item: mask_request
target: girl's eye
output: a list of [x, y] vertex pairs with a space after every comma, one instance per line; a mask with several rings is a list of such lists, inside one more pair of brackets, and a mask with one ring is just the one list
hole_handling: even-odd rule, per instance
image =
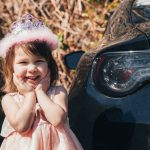
[[37, 63], [46, 62], [44, 60], [38, 60], [36, 61]]
[[18, 63], [20, 64], [27, 64], [27, 62], [23, 61], [21, 62]]

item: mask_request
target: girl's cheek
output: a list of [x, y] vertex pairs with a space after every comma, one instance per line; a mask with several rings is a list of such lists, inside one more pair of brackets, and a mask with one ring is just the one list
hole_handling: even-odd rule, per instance
[[16, 74], [16, 77], [19, 78], [23, 78], [23, 76], [19, 74]]
[[24, 77], [25, 75], [25, 71], [22, 70], [18, 68], [14, 68], [14, 74], [18, 77]]

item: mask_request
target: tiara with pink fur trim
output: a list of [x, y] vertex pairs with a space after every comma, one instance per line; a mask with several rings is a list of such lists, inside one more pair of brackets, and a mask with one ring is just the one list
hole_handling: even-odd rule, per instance
[[14, 44], [25, 43], [35, 41], [44, 41], [50, 46], [51, 50], [53, 50], [57, 48], [58, 44], [58, 40], [57, 36], [53, 33], [52, 32], [43, 22], [34, 17], [30, 14], [26, 14], [22, 16], [22, 17], [12, 24], [10, 28], [11, 32], [6, 35], [0, 42], [0, 57], [1, 57], [5, 58], [6, 54], [12, 46], [16, 45]]

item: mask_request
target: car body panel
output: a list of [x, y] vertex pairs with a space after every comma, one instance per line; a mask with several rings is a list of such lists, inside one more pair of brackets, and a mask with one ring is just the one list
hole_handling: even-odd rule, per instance
[[105, 34], [99, 46], [96, 50], [92, 50], [85, 53], [81, 58], [78, 64], [75, 78], [72, 84], [69, 96], [69, 114], [70, 126], [76, 135], [79, 139], [85, 150], [150, 150], [150, 94], [150, 86], [149, 81], [143, 82], [139, 88], [131, 93], [123, 96], [110, 96], [107, 92], [103, 92], [97, 87], [97, 83], [93, 80], [94, 70], [97, 63], [97, 59], [107, 52], [120, 52], [129, 53], [132, 51], [141, 52], [150, 51], [150, 22], [149, 20], [142, 22], [138, 23], [134, 23], [132, 13], [133, 7], [137, 2], [143, 2], [140, 0], [125, 0], [121, 2], [118, 8], [113, 14], [110, 19], [107, 26]]

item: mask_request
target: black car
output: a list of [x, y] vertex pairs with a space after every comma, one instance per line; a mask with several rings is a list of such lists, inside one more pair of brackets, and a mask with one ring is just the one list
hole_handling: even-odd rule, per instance
[[85, 150], [150, 150], [150, 0], [123, 0], [117, 9], [112, 15], [109, 20], [104, 37], [99, 47], [94, 51], [89, 51], [83, 54], [79, 52], [71, 53], [65, 57], [65, 61], [68, 68], [74, 68], [77, 60], [81, 56], [80, 60], [77, 67], [75, 78], [70, 91], [69, 98], [69, 112], [70, 126], [79, 139]]

